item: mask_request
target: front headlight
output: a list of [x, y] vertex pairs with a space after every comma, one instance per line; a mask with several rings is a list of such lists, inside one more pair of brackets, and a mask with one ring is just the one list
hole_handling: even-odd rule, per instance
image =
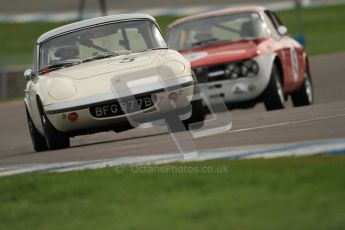
[[243, 76], [250, 77], [255, 77], [259, 72], [259, 66], [257, 62], [251, 59], [249, 59], [242, 63], [241, 71]]
[[254, 60], [250, 59], [241, 62], [237, 62], [231, 63], [227, 65], [226, 64], [225, 71], [224, 71], [227, 78], [234, 79], [236, 79], [242, 77], [254, 77], [258, 75], [259, 71], [259, 66], [257, 62]]
[[185, 70], [185, 66], [182, 62], [175, 60], [171, 61], [170, 61], [164, 64], [160, 67], [159, 66], [158, 72], [160, 76], [165, 77], [177, 77], [183, 74]]
[[241, 65], [240, 67], [239, 63], [231, 63], [227, 65], [225, 69], [225, 73], [226, 77], [230, 78], [231, 79], [236, 79], [241, 76]]
[[66, 79], [61, 79], [57, 78], [59, 79], [53, 79], [48, 88], [48, 92], [51, 97], [56, 100], [65, 100], [70, 98], [74, 96], [77, 92], [76, 88], [73, 85], [73, 83]]

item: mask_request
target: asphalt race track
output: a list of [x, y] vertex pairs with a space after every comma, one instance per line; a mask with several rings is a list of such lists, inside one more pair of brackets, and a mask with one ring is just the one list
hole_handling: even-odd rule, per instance
[[[345, 54], [336, 54], [328, 56], [319, 56], [311, 59], [311, 64], [314, 84], [316, 104], [312, 106], [293, 109], [289, 101], [287, 105], [288, 109], [278, 111], [266, 112], [261, 104], [252, 109], [232, 111], [233, 121], [232, 131], [217, 135], [196, 139], [195, 144], [199, 150], [203, 150], [227, 147], [236, 147], [269, 144], [290, 143], [306, 141], [317, 141], [341, 138], [345, 138], [345, 75]], [[105, 159], [123, 156], [138, 156], [160, 154], [174, 153], [179, 152], [165, 127], [137, 129], [118, 134], [111, 132], [79, 137], [72, 140], [72, 145], [71, 149], [38, 153], [33, 152], [25, 115], [24, 107], [22, 102], [13, 102], [0, 105], [0, 167], [27, 164], [40, 164]]]

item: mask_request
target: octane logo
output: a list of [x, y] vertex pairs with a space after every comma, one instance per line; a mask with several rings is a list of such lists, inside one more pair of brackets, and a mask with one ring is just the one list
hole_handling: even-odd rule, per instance
[[[176, 79], [164, 80], [162, 77], [158, 76], [154, 85], [151, 81], [148, 85], [142, 85], [138, 88], [136, 83], [139, 79], [132, 76], [131, 80], [119, 81], [119, 77], [115, 77], [111, 80], [112, 86], [112, 90], [129, 122], [133, 127], [137, 127], [142, 124], [146, 123], [150, 123], [156, 126], [165, 124], [168, 128], [170, 134], [184, 159], [197, 157], [198, 152], [193, 139], [195, 139], [229, 131], [232, 126], [232, 117], [219, 93], [212, 95], [212, 101], [210, 101], [209, 90], [218, 92], [216, 88], [211, 89], [206, 83], [202, 84], [198, 84], [194, 86], [194, 95], [189, 96], [185, 94], [188, 90], [182, 87], [180, 82]], [[189, 118], [192, 114], [192, 107], [190, 101], [191, 97], [193, 101], [202, 99], [206, 108], [211, 112], [209, 117], [202, 126], [199, 122], [193, 124], [189, 124], [189, 129], [187, 130], [183, 121]], [[149, 92], [153, 92], [152, 96], [153, 106], [150, 108], [143, 108], [139, 101], [140, 96]], [[143, 75], [148, 76], [153, 76], [150, 70], [145, 72], [140, 72], [141, 80]], [[186, 106], [181, 108], [181, 104]], [[128, 104], [132, 105], [129, 108]]]

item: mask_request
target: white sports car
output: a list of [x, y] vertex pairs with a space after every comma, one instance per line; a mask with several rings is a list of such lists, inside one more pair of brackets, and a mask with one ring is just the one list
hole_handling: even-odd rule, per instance
[[65, 148], [70, 146], [69, 138], [74, 136], [112, 130], [116, 132], [124, 131], [138, 126], [142, 123], [163, 119], [165, 115], [174, 112], [182, 116], [184, 126], [188, 129], [191, 123], [202, 124], [204, 119], [203, 109], [201, 100], [193, 98], [197, 92], [196, 81], [189, 63], [178, 52], [168, 49], [165, 41], [154, 18], [148, 15], [140, 14], [128, 14], [96, 18], [71, 24], [51, 30], [38, 38], [34, 51], [34, 61], [33, 68], [25, 71], [24, 76], [28, 81], [25, 91], [25, 101], [28, 123], [35, 151], [41, 151]]

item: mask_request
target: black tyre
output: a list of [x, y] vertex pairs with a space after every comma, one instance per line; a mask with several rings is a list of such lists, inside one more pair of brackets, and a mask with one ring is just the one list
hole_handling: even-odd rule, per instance
[[294, 106], [297, 107], [301, 106], [305, 106], [313, 104], [314, 100], [313, 87], [310, 73], [307, 70], [304, 76], [304, 81], [302, 87], [297, 91], [291, 94], [292, 101]]
[[272, 69], [270, 80], [268, 85], [263, 95], [263, 100], [265, 107], [267, 111], [282, 109], [284, 108], [284, 103], [285, 99], [282, 85], [281, 80], [281, 75], [279, 70], [276, 64], [274, 62]]
[[[192, 113], [191, 117], [186, 120], [183, 121], [184, 126], [186, 130], [189, 130], [190, 128], [197, 129], [202, 127], [203, 126], [206, 115], [204, 107], [202, 101], [202, 99], [200, 99], [191, 102], [192, 109]], [[191, 124], [195, 124], [196, 125], [191, 125]]]
[[27, 109], [26, 107], [26, 109], [27, 121], [30, 133], [33, 146], [34, 150], [37, 152], [45, 151], [48, 150], [48, 147], [45, 139], [39, 132], [35, 126], [33, 122]]
[[57, 130], [51, 123], [44, 112], [42, 104], [39, 101], [42, 124], [45, 136], [45, 139], [49, 150], [54, 150], [68, 148], [70, 147], [70, 143], [69, 136]]

